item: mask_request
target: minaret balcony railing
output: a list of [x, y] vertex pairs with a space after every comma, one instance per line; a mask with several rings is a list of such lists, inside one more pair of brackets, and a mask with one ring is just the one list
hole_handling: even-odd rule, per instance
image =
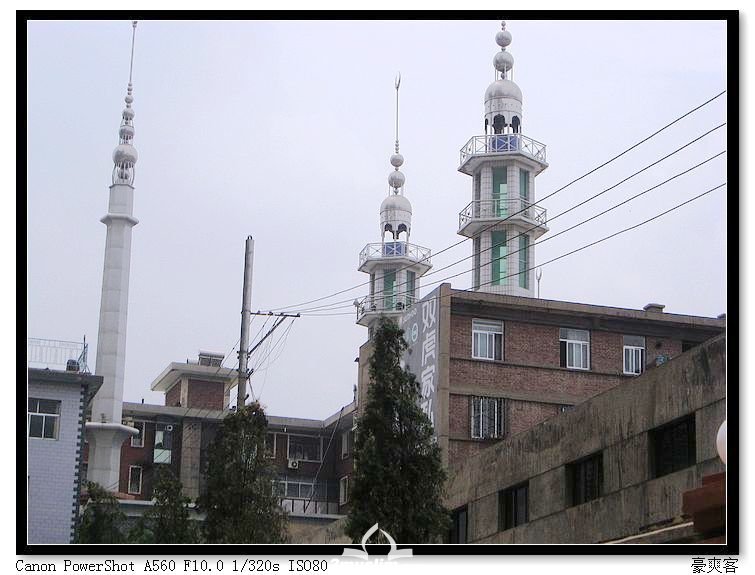
[[541, 162], [546, 163], [546, 145], [519, 133], [510, 134], [499, 134], [474, 136], [460, 149], [460, 165], [462, 165], [472, 156], [510, 153], [514, 152], [526, 154]]
[[430, 266], [430, 262], [431, 250], [420, 246], [403, 241], [373, 243], [366, 245], [360, 253], [359, 262], [360, 267], [368, 260], [392, 258], [404, 258]]
[[463, 229], [469, 223], [476, 220], [489, 220], [522, 218], [543, 226], [547, 224], [547, 210], [522, 198], [502, 199], [476, 200], [470, 202], [459, 214], [459, 230]]
[[382, 292], [371, 296], [369, 295], [356, 302], [357, 314], [357, 322], [367, 314], [375, 314], [399, 312], [403, 312], [411, 308], [416, 303], [417, 298], [407, 293], [403, 293], [399, 294], [387, 292]]

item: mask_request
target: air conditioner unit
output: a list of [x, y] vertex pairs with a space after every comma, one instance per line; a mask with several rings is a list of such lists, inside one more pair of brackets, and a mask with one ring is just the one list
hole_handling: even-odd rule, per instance
[[165, 427], [165, 431], [170, 432], [174, 431], [173, 430], [173, 425], [166, 425]]
[[290, 469], [294, 469], [294, 470], [299, 468], [300, 460], [290, 459], [288, 461], [288, 468]]

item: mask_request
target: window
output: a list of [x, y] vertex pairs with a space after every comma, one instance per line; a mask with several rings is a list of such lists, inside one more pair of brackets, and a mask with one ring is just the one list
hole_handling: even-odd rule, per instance
[[[523, 202], [529, 202], [529, 172], [523, 169], [519, 169], [519, 187], [520, 197]], [[526, 204], [521, 207], [526, 207]]]
[[345, 476], [340, 479], [339, 484], [339, 504], [343, 505], [347, 503], [349, 498], [349, 476]]
[[519, 238], [519, 287], [526, 289], [530, 288], [528, 283], [529, 275], [528, 271], [529, 266], [528, 262], [529, 260], [528, 256], [529, 244], [529, 236], [525, 235], [521, 235]]
[[471, 432], [471, 437], [478, 439], [492, 439], [502, 437], [503, 401], [501, 398], [484, 397], [472, 397]]
[[502, 360], [503, 326], [502, 322], [481, 320], [473, 320], [472, 325], [472, 357], [476, 359], [497, 360]]
[[625, 335], [623, 338], [623, 374], [639, 375], [643, 372], [645, 361], [645, 338], [642, 336], [629, 336]]
[[154, 452], [153, 459], [154, 463], [171, 463], [172, 437], [173, 425], [167, 424], [157, 424], [156, 426]]
[[141, 421], [132, 423], [132, 427], [138, 429], [139, 433], [135, 436], [131, 436], [130, 443], [131, 447], [138, 448], [142, 448], [144, 445], [144, 438], [145, 422]]
[[481, 261], [480, 257], [481, 247], [481, 240], [480, 236], [476, 236], [473, 240], [473, 252], [474, 256], [473, 263], [473, 289], [478, 289], [480, 286], [480, 267]]
[[407, 293], [406, 302], [407, 306], [412, 306], [415, 300], [416, 288], [416, 272], [412, 271], [407, 271], [407, 287], [406, 291]]
[[491, 285], [501, 285], [505, 283], [507, 272], [506, 256], [507, 254], [507, 240], [506, 231], [491, 231], [491, 238], [492, 247], [491, 254], [491, 265], [492, 269], [491, 274]]
[[350, 451], [350, 438], [351, 434], [350, 430], [347, 430], [341, 433], [341, 458], [344, 459], [348, 458]]
[[268, 432], [265, 437], [265, 453], [267, 458], [276, 458], [276, 434]]
[[589, 331], [583, 330], [564, 328], [560, 328], [560, 365], [567, 368], [589, 370], [589, 348], [590, 336]]
[[493, 168], [492, 172], [493, 186], [492, 192], [493, 214], [496, 217], [507, 217], [507, 199], [508, 195], [507, 190], [507, 167], [501, 167], [499, 168]]
[[576, 462], [566, 465], [567, 481], [567, 495], [571, 505], [578, 505], [596, 499], [602, 495], [603, 470], [602, 467], [602, 451]]
[[652, 456], [653, 476], [658, 477], [692, 466], [696, 463], [695, 417], [693, 414], [682, 419], [660, 427], [650, 432], [650, 443]]
[[383, 282], [383, 309], [389, 310], [394, 308], [394, 292], [396, 277], [396, 273], [394, 269], [387, 269], [384, 271]]
[[498, 492], [499, 520], [499, 531], [503, 531], [528, 522], [528, 482]]
[[453, 511], [451, 515], [452, 525], [449, 534], [449, 543], [456, 544], [463, 544], [467, 542], [467, 506], [464, 506]]
[[288, 435], [288, 459], [321, 462], [321, 438], [317, 436]]
[[129, 466], [128, 487], [128, 494], [141, 494], [142, 482], [142, 467], [138, 466]]
[[58, 439], [59, 420], [61, 405], [60, 401], [45, 399], [28, 398], [28, 436], [33, 438], [54, 439]]

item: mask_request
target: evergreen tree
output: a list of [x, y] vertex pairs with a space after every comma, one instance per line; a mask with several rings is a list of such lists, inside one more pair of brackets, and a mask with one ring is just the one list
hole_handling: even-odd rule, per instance
[[89, 498], [78, 527], [76, 538], [76, 543], [125, 543], [124, 529], [126, 517], [119, 507], [118, 501], [115, 496], [107, 491], [98, 484], [93, 482], [87, 482], [87, 489]]
[[169, 467], [160, 466], [153, 492], [154, 504], [144, 515], [129, 534], [130, 541], [136, 543], [169, 543], [174, 544], [199, 542], [199, 535], [196, 522], [189, 518], [189, 507], [190, 499], [182, 494], [182, 484]]
[[208, 543], [284, 543], [286, 538], [286, 516], [273, 490], [273, 473], [265, 453], [265, 439], [267, 428], [267, 420], [263, 409], [257, 401], [226, 416], [209, 450], [206, 494], [199, 498], [199, 506], [207, 513], [203, 528], [205, 537]]
[[365, 408], [357, 423], [354, 456], [354, 472], [351, 479], [350, 507], [345, 532], [355, 542], [359, 542], [366, 531], [376, 523], [399, 543], [432, 543], [447, 532], [450, 524], [448, 514], [442, 504], [443, 488], [446, 476], [442, 466], [440, 449], [433, 436], [433, 429], [429, 419], [419, 406], [420, 388], [415, 376], [400, 365], [400, 358], [407, 346], [403, 338], [403, 331], [391, 320], [381, 318], [373, 337], [373, 353], [369, 365], [370, 381]]

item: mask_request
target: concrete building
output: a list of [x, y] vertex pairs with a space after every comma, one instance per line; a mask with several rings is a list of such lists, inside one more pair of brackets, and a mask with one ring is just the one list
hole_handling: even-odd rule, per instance
[[53, 363], [43, 369], [38, 361], [30, 361], [28, 373], [27, 452], [27, 528], [26, 540], [28, 544], [56, 544], [73, 542], [79, 508], [78, 504], [82, 475], [81, 461], [85, 416], [92, 398], [102, 384], [102, 378], [79, 370], [85, 366], [79, 362], [81, 345], [47, 340], [30, 340], [29, 348], [52, 350], [56, 356], [73, 349], [74, 354], [62, 362], [65, 366]]
[[716, 451], [716, 434], [726, 415], [726, 339], [722, 334], [623, 385], [614, 387], [571, 409], [465, 459], [459, 465], [448, 482], [447, 506], [453, 510], [454, 527], [450, 536], [451, 542], [490, 543], [676, 543], [701, 541], [691, 519], [683, 514], [683, 493], [705, 484], [704, 478], [726, 470]]

